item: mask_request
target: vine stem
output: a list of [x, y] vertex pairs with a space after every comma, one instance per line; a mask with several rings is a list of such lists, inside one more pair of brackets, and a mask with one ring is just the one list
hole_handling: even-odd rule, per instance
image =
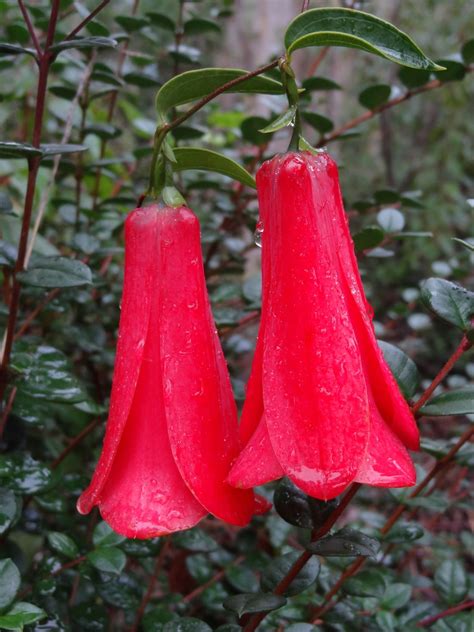
[[468, 339], [466, 335], [464, 335], [463, 339], [455, 351], [448, 360], [433, 380], [429, 387], [425, 390], [421, 396], [417, 401], [412, 408], [412, 413], [417, 414], [425, 403], [427, 402], [437, 387], [444, 379], [449, 372], [450, 372], [454, 365], [459, 359], [473, 344]]
[[[342, 499], [339, 505], [330, 515], [321, 527], [312, 533], [311, 541], [315, 542], [328, 533], [350, 503], [361, 486], [359, 483], [353, 483], [348, 490]], [[275, 588], [273, 593], [277, 595], [281, 595], [285, 593], [291, 584], [314, 554], [309, 551], [304, 551]], [[262, 612], [251, 617], [244, 628], [244, 632], [254, 632], [263, 619], [267, 616], [267, 612]]]
[[423, 619], [417, 623], [417, 627], [428, 627], [437, 621], [462, 611], [465, 610], [474, 608], [474, 600], [469, 600], [452, 607], [441, 612], [435, 615]]
[[[0, 398], [2, 400], [8, 383], [8, 369], [18, 313], [21, 288], [17, 276], [24, 268], [26, 259], [29, 231], [31, 220], [36, 184], [40, 163], [40, 157], [35, 157], [28, 159], [28, 176], [23, 215], [16, 262], [14, 267], [13, 282], [9, 307], [9, 312], [5, 337], [5, 341], [0, 368]], [[36, 106], [32, 139], [32, 146], [39, 148], [40, 144], [44, 114], [49, 70], [53, 57], [50, 53], [50, 48], [53, 43], [59, 12], [60, 0], [53, 0], [52, 4], [44, 50], [38, 60], [39, 72], [36, 99]]]
[[[418, 497], [421, 493], [436, 476], [449, 465], [462, 446], [469, 441], [474, 434], [474, 427], [469, 427], [461, 436], [457, 442], [443, 458], [437, 461], [428, 474], [408, 497], [409, 500]], [[326, 594], [323, 599], [323, 603], [314, 610], [312, 614], [312, 622], [316, 624], [322, 615], [331, 609], [336, 602], [332, 600], [337, 594], [344, 583], [357, 572], [365, 563], [366, 559], [363, 557], [358, 557], [340, 576], [336, 583]], [[386, 535], [396, 523], [408, 507], [402, 502], [394, 511], [379, 532], [383, 535]]]

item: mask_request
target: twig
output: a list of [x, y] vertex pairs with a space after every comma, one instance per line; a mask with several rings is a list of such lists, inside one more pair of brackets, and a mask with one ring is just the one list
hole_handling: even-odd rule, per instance
[[208, 588], [212, 585], [221, 580], [225, 575], [229, 567], [235, 566], [239, 564], [245, 560], [245, 556], [239, 556], [231, 563], [227, 567], [222, 569], [206, 582], [199, 586], [188, 594], [182, 598], [182, 602], [188, 603], [193, 600], [197, 597]]
[[468, 339], [466, 335], [464, 335], [463, 339], [455, 351], [448, 360], [433, 380], [429, 387], [424, 392], [412, 408], [412, 411], [415, 415], [429, 399], [438, 386], [452, 369], [454, 365], [458, 360], [473, 344]]
[[329, 51], [330, 47], [328, 46], [321, 49], [318, 54], [315, 58], [310, 67], [308, 71], [308, 74], [310, 77], [314, 75]]
[[[353, 483], [348, 490], [342, 499], [339, 505], [330, 515], [322, 526], [312, 534], [312, 542], [316, 541], [328, 533], [349, 504], [361, 486], [359, 483]], [[304, 551], [296, 561], [285, 576], [274, 589], [273, 593], [277, 595], [281, 595], [285, 593], [291, 584], [313, 555], [310, 551]], [[266, 617], [267, 613], [260, 613], [251, 617], [244, 628], [244, 632], [254, 632], [262, 620]]]
[[130, 632], [136, 632], [138, 629], [147, 605], [152, 596], [155, 585], [162, 568], [165, 556], [168, 552], [171, 545], [171, 539], [167, 538], [163, 545], [157, 558], [153, 573], [150, 578], [149, 584], [146, 592], [138, 609], [135, 621], [130, 630]]
[[423, 619], [417, 623], [417, 627], [428, 627], [437, 621], [462, 611], [465, 610], [474, 608], [474, 600], [469, 600], [445, 610], [435, 615]]
[[65, 37], [63, 41], [67, 41], [73, 38], [77, 33], [81, 31], [83, 27], [91, 21], [107, 4], [109, 4], [110, 0], [102, 0], [102, 2], [83, 20]]
[[69, 444], [61, 453], [50, 465], [50, 469], [55, 469], [83, 440], [87, 436], [96, 428], [97, 428], [102, 419], [98, 418], [93, 421], [87, 426], [75, 437], [71, 440]]
[[[474, 427], [469, 427], [461, 436], [457, 442], [443, 458], [437, 461], [430, 471], [415, 489], [407, 498], [412, 499], [418, 497], [438, 473], [448, 466], [462, 446], [469, 441], [474, 434]], [[312, 615], [313, 622], [317, 622], [323, 614], [332, 608], [335, 603], [332, 599], [339, 591], [345, 581], [354, 575], [365, 564], [366, 558], [359, 557], [343, 572], [333, 587], [326, 594], [323, 599], [323, 603], [315, 609]], [[380, 531], [381, 535], [386, 535], [392, 528], [408, 507], [402, 502], [388, 519]]]
[[14, 336], [14, 342], [18, 339], [27, 331], [31, 324], [34, 320], [44, 308], [47, 305], [56, 298], [60, 291], [57, 287], [48, 293], [43, 301], [33, 310], [30, 313], [25, 319], [17, 331]]
[[2, 437], [6, 424], [9, 415], [13, 406], [13, 405], [17, 390], [17, 387], [13, 387], [3, 410], [0, 422], [0, 438]]
[[30, 36], [34, 46], [38, 55], [38, 59], [43, 55], [42, 51], [29, 15], [27, 10], [24, 4], [23, 0], [18, 0], [18, 3]]

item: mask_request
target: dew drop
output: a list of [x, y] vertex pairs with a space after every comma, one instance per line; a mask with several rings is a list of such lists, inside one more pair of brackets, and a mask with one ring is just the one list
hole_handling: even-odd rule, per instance
[[254, 234], [254, 241], [257, 246], [261, 248], [262, 246], [262, 236], [264, 232], [264, 226], [262, 221], [260, 219], [257, 224]]

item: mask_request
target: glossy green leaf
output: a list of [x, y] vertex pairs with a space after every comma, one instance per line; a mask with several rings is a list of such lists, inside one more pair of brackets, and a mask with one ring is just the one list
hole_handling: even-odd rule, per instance
[[319, 114], [312, 112], [303, 111], [301, 114], [303, 119], [312, 127], [318, 131], [322, 134], [328, 133], [334, 128], [334, 124], [329, 118]]
[[52, 52], [59, 53], [65, 50], [72, 49], [108, 48], [115, 48], [119, 43], [114, 39], [106, 37], [79, 37], [69, 40], [65, 40], [54, 45], [50, 49]]
[[474, 386], [468, 384], [467, 386], [440, 394], [430, 399], [420, 410], [421, 414], [429, 416], [443, 416], [469, 414], [474, 414]]
[[382, 608], [390, 609], [396, 610], [406, 605], [410, 600], [412, 593], [412, 588], [410, 585], [401, 583], [393, 583], [388, 585], [386, 589], [380, 604]]
[[14, 492], [20, 494], [30, 495], [43, 490], [49, 486], [51, 482], [51, 471], [47, 466], [35, 460], [27, 453], [16, 452], [15, 454], [9, 455], [0, 455], [0, 484], [10, 489]]
[[78, 144], [41, 144], [40, 149], [43, 151], [43, 157], [63, 154], [78, 153], [82, 152], [87, 151], [88, 147], [84, 145]]
[[307, 529], [316, 529], [320, 527], [338, 505], [339, 501], [336, 499], [326, 502], [310, 497], [297, 487], [288, 478], [282, 478], [275, 491], [273, 500], [275, 509], [281, 518], [292, 525]]
[[128, 72], [123, 77], [125, 84], [137, 86], [143, 88], [155, 88], [161, 85], [161, 82], [156, 78], [148, 74], [141, 72]]
[[92, 284], [92, 274], [90, 268], [85, 264], [78, 260], [72, 259], [65, 257], [38, 257], [32, 262], [27, 270], [19, 274], [18, 277], [23, 284], [37, 287], [50, 288], [58, 288], [75, 287]]
[[472, 252], [474, 252], [474, 244], [458, 238], [452, 238], [452, 240], [458, 243], [459, 243], [467, 249]]
[[4, 534], [12, 525], [14, 523], [20, 508], [20, 504], [15, 495], [10, 489], [0, 488], [0, 535]]
[[[159, 114], [163, 119], [171, 108], [197, 100], [207, 95], [230, 81], [248, 73], [244, 70], [229, 68], [206, 68], [185, 72], [172, 78], [163, 85], [157, 93], [156, 107]], [[265, 76], [258, 76], [246, 80], [228, 89], [228, 92], [278, 94], [284, 93], [284, 88], [280, 82]]]
[[377, 246], [384, 240], [385, 236], [384, 232], [379, 228], [375, 226], [369, 226], [357, 233], [352, 236], [355, 248], [357, 252], [362, 252], [365, 250], [373, 248]]
[[120, 128], [110, 123], [97, 123], [85, 126], [84, 131], [84, 135], [89, 135], [89, 134], [97, 136], [103, 140], [108, 140], [116, 138], [121, 135], [122, 131]]
[[76, 558], [79, 554], [79, 550], [76, 544], [72, 538], [67, 535], [63, 533], [54, 531], [50, 531], [47, 535], [48, 543], [52, 550], [68, 558], [72, 559]]
[[187, 20], [184, 24], [184, 36], [192, 36], [199, 35], [203, 33], [220, 33], [221, 31], [220, 25], [213, 21], [208, 19], [198, 18], [194, 18]]
[[[251, 569], [241, 565], [232, 565], [227, 568], [225, 574], [225, 578], [236, 591], [249, 593], [250, 592], [258, 592], [259, 583], [256, 574]], [[211, 568], [211, 578], [213, 574], [212, 567]]]
[[126, 555], [118, 548], [110, 546], [111, 547], [100, 547], [87, 554], [88, 561], [99, 571], [115, 574], [120, 574], [124, 568], [127, 560]]
[[385, 359], [398, 384], [405, 398], [410, 399], [414, 396], [418, 388], [420, 381], [420, 376], [416, 365], [411, 358], [404, 353], [401, 349], [387, 342], [379, 340], [378, 343], [381, 349]]
[[465, 570], [461, 562], [455, 559], [450, 559], [441, 563], [435, 572], [434, 579], [434, 585], [441, 598], [449, 605], [454, 605], [460, 602], [466, 596], [468, 589], [468, 582]]
[[0, 56], [28, 54], [36, 58], [36, 52], [32, 49], [21, 46], [15, 44], [7, 43], [0, 43]]
[[191, 617], [184, 617], [177, 620], [173, 620], [163, 624], [161, 628], [161, 632], [212, 632], [212, 628], [205, 622], [195, 618]]
[[18, 602], [7, 612], [0, 616], [0, 629], [5, 630], [13, 630], [17, 632], [23, 630], [25, 625], [30, 625], [47, 617], [47, 615], [45, 611], [33, 604], [25, 602]]
[[117, 16], [113, 19], [127, 32], [130, 33], [141, 30], [143, 28], [149, 25], [149, 20], [140, 17], [130, 16], [125, 16]]
[[0, 158], [12, 159], [25, 158], [27, 159], [40, 156], [43, 154], [42, 150], [34, 147], [27, 143], [22, 143], [3, 141], [0, 144]]
[[374, 558], [380, 549], [380, 545], [379, 541], [361, 532], [349, 528], [345, 528], [332, 535], [327, 536], [317, 541], [308, 543], [305, 547], [313, 553], [324, 557], [339, 556], [365, 556]]
[[285, 34], [285, 46], [288, 53], [292, 51], [310, 46], [340, 46], [356, 48], [372, 53], [405, 66], [433, 70], [441, 70], [438, 66], [424, 54], [411, 38], [391, 24], [377, 17], [367, 13], [350, 9], [338, 8], [330, 9], [322, 8], [309, 10], [298, 15], [289, 25]]
[[125, 541], [126, 539], [125, 537], [115, 532], [105, 521], [101, 521], [95, 526], [93, 533], [93, 543], [95, 547], [102, 547], [115, 546]]
[[175, 22], [166, 15], [162, 13], [156, 12], [147, 12], [146, 15], [150, 20], [151, 24], [158, 27], [171, 32], [174, 33], [176, 27]]
[[377, 85], [371, 86], [363, 90], [359, 95], [359, 103], [363, 106], [370, 110], [374, 110], [384, 104], [389, 100], [391, 92], [391, 85], [379, 84]]
[[269, 142], [271, 138], [267, 133], [263, 134], [260, 130], [268, 125], [269, 123], [268, 119], [258, 116], [251, 116], [242, 121], [240, 127], [243, 139], [255, 145], [263, 145]]
[[217, 542], [210, 536], [200, 529], [194, 527], [194, 529], [177, 533], [173, 535], [173, 541], [176, 546], [195, 552], [210, 552], [215, 551], [218, 547]]
[[291, 107], [263, 128], [259, 130], [262, 134], [273, 133], [283, 128], [288, 126], [293, 123], [296, 114], [297, 108], [296, 106], [291, 106]]
[[375, 202], [379, 205], [386, 204], [394, 204], [400, 201], [400, 194], [396, 191], [392, 189], [381, 189], [374, 192], [374, 198]]
[[[301, 552], [293, 551], [271, 561], [271, 562], [263, 571], [261, 579], [261, 586], [263, 591], [273, 592], [276, 587], [287, 574], [301, 555]], [[284, 594], [288, 596], [296, 595], [305, 590], [315, 582], [318, 576], [320, 569], [320, 564], [318, 558], [312, 557], [294, 579]]]
[[226, 609], [236, 613], [239, 618], [245, 614], [251, 614], [261, 612], [268, 612], [280, 608], [288, 601], [282, 596], [269, 593], [246, 593], [242, 594], [234, 595], [226, 599], [223, 604]]
[[0, 559], [0, 609], [7, 607], [14, 599], [20, 586], [21, 578], [18, 568], [10, 558]]
[[174, 149], [174, 154], [177, 161], [173, 168], [178, 171], [195, 169], [200, 170], [216, 172], [229, 177], [250, 187], [256, 188], [256, 184], [254, 178], [239, 164], [226, 156], [210, 150], [200, 148], [184, 147], [178, 147]]
[[441, 278], [429, 278], [421, 284], [421, 299], [425, 306], [444, 321], [454, 325], [462, 330], [467, 331], [471, 328], [471, 321], [474, 314], [474, 292], [471, 292], [456, 284]]
[[401, 67], [398, 74], [400, 80], [407, 88], [411, 89], [419, 87], [426, 84], [429, 80], [431, 76], [431, 72], [428, 70], [422, 70], [406, 67]]
[[466, 64], [470, 64], [474, 63], [474, 39], [472, 39], [468, 41], [462, 46], [461, 53], [463, 59]]
[[436, 62], [445, 67], [445, 71], [435, 72], [436, 77], [443, 82], [455, 81], [459, 81], [463, 80], [466, 75], [466, 68], [462, 62], [450, 59], [443, 59]]
[[380, 597], [385, 593], [386, 585], [386, 578], [383, 573], [376, 569], [367, 569], [348, 579], [342, 587], [344, 592], [350, 595], [362, 597]]
[[319, 91], [338, 90], [342, 89], [340, 85], [334, 81], [330, 79], [323, 77], [316, 76], [318, 77], [311, 77], [306, 79], [302, 82], [302, 86], [305, 90], [310, 91]]
[[383, 541], [397, 544], [413, 542], [423, 537], [424, 531], [422, 527], [415, 523], [398, 523], [384, 536]]

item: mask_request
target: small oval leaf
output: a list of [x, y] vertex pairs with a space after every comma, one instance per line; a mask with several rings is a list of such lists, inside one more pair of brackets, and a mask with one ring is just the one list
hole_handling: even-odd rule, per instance
[[271, 611], [279, 608], [286, 604], [286, 599], [282, 596], [269, 593], [244, 593], [242, 594], [234, 595], [226, 599], [223, 604], [226, 609], [235, 612], [240, 617], [245, 614]]
[[[288, 573], [302, 553], [297, 551], [293, 551], [273, 560], [265, 569], [261, 578], [261, 586], [264, 591], [274, 591], [277, 586]], [[292, 596], [304, 591], [316, 581], [320, 570], [320, 564], [316, 557], [312, 557], [294, 579], [284, 594], [287, 596]]]
[[90, 268], [85, 264], [78, 260], [58, 256], [60, 257], [38, 257], [25, 272], [18, 274], [18, 277], [23, 284], [38, 287], [50, 288], [75, 287], [90, 284], [92, 283], [92, 276]]
[[474, 386], [469, 385], [461, 388], [440, 394], [430, 399], [428, 403], [419, 410], [421, 414], [429, 416], [444, 416], [468, 414], [474, 414]]
[[420, 377], [416, 364], [399, 348], [387, 342], [379, 340], [378, 344], [381, 349], [385, 359], [398, 384], [404, 396], [408, 399], [412, 398], [415, 394], [419, 385]]
[[290, 108], [275, 119], [269, 124], [263, 128], [259, 130], [262, 134], [273, 133], [291, 124], [294, 120], [296, 114], [297, 108], [296, 106], [291, 106]]
[[440, 318], [445, 321], [456, 326], [462, 330], [467, 331], [471, 328], [471, 321], [474, 314], [474, 292], [471, 292], [456, 284], [441, 278], [429, 278], [421, 284], [421, 299], [425, 306]]
[[388, 101], [391, 93], [391, 86], [386, 84], [379, 84], [377, 85], [371, 86], [363, 90], [359, 95], [359, 100], [360, 104], [370, 110], [374, 110], [384, 104]]

